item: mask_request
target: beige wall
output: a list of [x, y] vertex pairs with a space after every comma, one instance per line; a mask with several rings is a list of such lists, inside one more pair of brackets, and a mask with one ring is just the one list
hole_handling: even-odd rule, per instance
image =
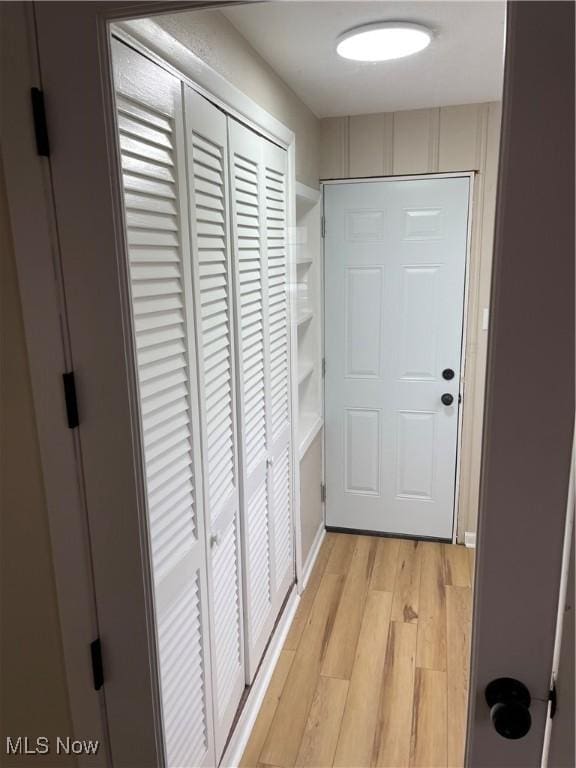
[[476, 531], [477, 517], [487, 332], [482, 330], [482, 314], [489, 301], [500, 121], [500, 103], [484, 103], [369, 115], [329, 118], [321, 120], [320, 145], [320, 179], [475, 170], [474, 199], [464, 397], [465, 403], [461, 458], [459, 540], [463, 541], [464, 531]]
[[296, 178], [303, 183], [317, 187], [319, 174], [318, 158], [319, 132], [319, 120], [250, 45], [229, 21], [219, 11], [196, 11], [167, 16], [159, 16], [154, 19], [159, 25], [229, 81], [293, 131], [296, 137]]
[[2, 655], [0, 680], [1, 698], [0, 754], [6, 765], [34, 764], [55, 766], [71, 764], [71, 759], [54, 755], [5, 758], [5, 736], [64, 736], [72, 734], [64, 667], [45, 498], [44, 494], [20, 301], [7, 209], [3, 170], [0, 164], [0, 257], [1, 261], [0, 372], [0, 537]]

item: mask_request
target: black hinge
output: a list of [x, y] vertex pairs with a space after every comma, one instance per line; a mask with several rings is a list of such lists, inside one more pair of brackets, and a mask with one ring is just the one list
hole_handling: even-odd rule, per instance
[[104, 676], [101, 643], [100, 638], [98, 638], [90, 644], [91, 659], [92, 663], [94, 689], [97, 691], [101, 689], [104, 683]]
[[45, 108], [44, 99], [44, 93], [39, 89], [34, 86], [31, 90], [31, 98], [36, 142], [37, 152], [39, 156], [49, 157], [50, 151]]
[[321, 483], [320, 489], [321, 501], [321, 502], [325, 502], [326, 500], [326, 487], [325, 483]]
[[550, 710], [550, 720], [554, 717], [557, 707], [557, 693], [555, 681], [552, 683], [552, 687], [549, 693], [548, 699], [551, 703]]
[[321, 220], [321, 237], [324, 238], [326, 233], [326, 222], [325, 217], [326, 216], [322, 215]]
[[68, 426], [71, 430], [79, 426], [79, 420], [78, 407], [75, 383], [74, 372], [68, 372], [63, 374], [63, 382]]

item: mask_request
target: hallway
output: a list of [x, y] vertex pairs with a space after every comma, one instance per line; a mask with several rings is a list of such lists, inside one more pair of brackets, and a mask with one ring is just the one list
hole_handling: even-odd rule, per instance
[[474, 550], [439, 543], [328, 533], [285, 643], [241, 763], [244, 767], [337, 766], [401, 768], [405, 767], [462, 766], [465, 737]]

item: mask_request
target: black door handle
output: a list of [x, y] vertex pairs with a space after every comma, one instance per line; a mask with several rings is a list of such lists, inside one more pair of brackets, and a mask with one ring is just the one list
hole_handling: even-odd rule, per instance
[[441, 397], [441, 400], [444, 405], [448, 406], [452, 404], [454, 400], [454, 396], [448, 393], [444, 393]]
[[452, 380], [454, 377], [454, 370], [450, 368], [447, 368], [442, 371], [442, 375], [443, 379], [448, 380]]
[[503, 737], [509, 739], [518, 739], [524, 737], [529, 731], [531, 727], [531, 717], [530, 712], [531, 696], [526, 686], [519, 681], [512, 678], [498, 678], [489, 683], [485, 690], [485, 697], [490, 709], [490, 717], [496, 731]]

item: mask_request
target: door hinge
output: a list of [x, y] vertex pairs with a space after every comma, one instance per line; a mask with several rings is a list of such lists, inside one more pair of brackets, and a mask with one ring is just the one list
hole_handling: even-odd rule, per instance
[[324, 215], [322, 215], [321, 220], [321, 237], [324, 238], [326, 233], [326, 220]]
[[557, 692], [555, 680], [552, 682], [552, 686], [549, 692], [548, 700], [549, 700], [551, 704], [550, 709], [550, 720], [554, 717], [557, 707]]
[[326, 499], [326, 485], [323, 481], [320, 486], [320, 490], [321, 502], [325, 503]]
[[104, 683], [104, 675], [102, 655], [101, 641], [99, 637], [90, 643], [90, 648], [93, 676], [94, 689], [98, 691], [101, 689]]
[[325, 377], [326, 373], [326, 359], [324, 358], [322, 358], [321, 371], [322, 369], [322, 377]]
[[50, 157], [50, 149], [44, 99], [44, 94], [39, 88], [31, 87], [31, 98], [37, 153], [39, 156]]
[[79, 423], [79, 418], [77, 398], [75, 383], [74, 372], [72, 371], [63, 374], [63, 383], [68, 427], [71, 429], [78, 427]]

